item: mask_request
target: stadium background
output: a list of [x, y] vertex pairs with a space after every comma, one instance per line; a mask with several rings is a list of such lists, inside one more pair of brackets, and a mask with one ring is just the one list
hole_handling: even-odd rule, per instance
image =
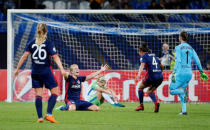
[[[22, 15], [17, 15], [14, 17], [24, 17], [33, 20], [40, 17], [43, 19], [48, 19], [60, 22], [87, 22], [89, 23], [94, 22], [99, 23], [98, 25], [104, 27], [100, 30], [97, 26], [90, 28], [84, 28], [84, 30], [95, 30], [103, 32], [110, 28], [119, 28], [123, 34], [115, 34], [111, 31], [102, 36], [108, 40], [119, 50], [123, 52], [120, 56], [131, 65], [124, 65], [120, 59], [118, 63], [112, 61], [113, 57], [110, 57], [110, 51], [107, 51], [100, 49], [100, 45], [97, 45], [97, 40], [104, 40], [102, 39], [96, 39], [97, 36], [89, 36], [89, 34], [81, 30], [70, 29], [68, 33], [72, 34], [77, 41], [82, 44], [85, 42], [85, 51], [92, 54], [96, 53], [100, 54], [101, 61], [96, 61], [85, 63], [81, 62], [83, 57], [73, 58], [72, 57], [76, 57], [74, 53], [70, 52], [68, 56], [62, 58], [66, 61], [64, 66], [66, 70], [70, 64], [75, 63], [79, 64], [82, 70], [93, 70], [98, 69], [103, 60], [107, 62], [113, 70], [134, 70], [138, 69], [139, 63], [139, 57], [136, 50], [139, 46], [131, 46], [133, 41], [147, 42], [152, 50], [157, 56], [161, 57], [161, 47], [164, 42], [168, 42], [170, 45], [171, 52], [178, 43], [178, 33], [180, 28], [191, 28], [192, 26], [197, 30], [190, 32], [190, 40], [189, 42], [196, 51], [201, 59], [203, 68], [207, 69], [207, 64], [209, 60], [209, 47], [208, 42], [210, 38], [209, 33], [196, 33], [196, 31], [204, 31], [209, 29], [209, 24], [197, 25], [196, 23], [200, 21], [204, 23], [209, 21], [209, 16], [197, 14], [195, 15], [161, 15], [107, 15], [108, 16], [101, 15], [100, 17], [96, 16], [82, 15], [46, 15], [42, 16], [38, 15], [33, 17], [29, 15], [26, 14]], [[70, 1], [60, 0], [32, 2], [29, 4], [23, 0], [12, 1], [12, 0], [1, 1], [1, 12], [0, 16], [1, 22], [0, 26], [1, 52], [1, 62], [0, 66], [1, 70], [1, 74], [3, 81], [0, 88], [1, 89], [0, 100], [6, 100], [6, 74], [5, 69], [7, 68], [6, 63], [6, 46], [7, 48], [6, 37], [7, 32], [6, 23], [6, 9], [13, 8], [23, 8], [36, 9], [40, 8], [57, 9], [130, 9], [208, 9], [210, 2], [205, 0], [195, 1], [186, 1], [180, 5], [181, 0], [161, 1], [128, 1], [124, 0], [120, 1], [113, 0], [107, 1], [78, 1], [74, 0]], [[27, 25], [23, 23], [18, 27], [19, 33], [17, 37], [15, 37], [15, 49], [18, 49], [20, 45], [20, 40], [24, 35]], [[27, 36], [26, 41], [34, 37], [36, 24], [32, 24], [30, 33]], [[209, 97], [209, 89], [201, 91], [206, 93], [203, 94], [204, 100], [200, 99], [198, 100], [202, 102], [209, 102], [209, 99], [204, 97]], [[178, 32], [170, 37], [164, 37], [164, 35], [159, 36], [158, 34], [170, 33], [171, 32]], [[130, 33], [147, 34], [138, 36], [128, 37], [125, 35]], [[142, 31], [145, 29], [156, 29], [156, 32], [149, 33]], [[59, 35], [52, 31], [50, 34], [55, 35]], [[26, 63], [23, 68], [29, 68]], [[118, 24], [119, 21], [127, 24]], [[65, 53], [62, 50], [57, 50], [61, 53]], [[53, 41], [62, 45], [64, 43]], [[109, 24], [102, 24], [107, 22], [112, 22]], [[130, 101], [137, 101], [137, 98], [136, 98]], [[20, 60], [20, 54], [19, 56], [16, 60]], [[163, 23], [162, 25], [153, 23]], [[134, 23], [144, 23], [142, 24], [132, 24]], [[171, 39], [173, 39], [172, 43], [169, 43]], [[169, 93], [166, 89], [164, 93]], [[201, 83], [199, 86], [206, 85]], [[88, 60], [95, 59], [92, 57]], [[142, 28], [139, 32], [138, 28]], [[56, 45], [58, 49], [60, 45]], [[90, 73], [85, 71], [82, 73]], [[169, 74], [165, 74], [167, 78]], [[135, 72], [130, 74], [132, 75], [136, 73]], [[196, 76], [196, 81], [199, 79]], [[134, 90], [130, 93], [135, 93]], [[201, 40], [203, 42], [196, 42]], [[78, 25], [81, 29], [82, 26]], [[65, 35], [61, 36], [65, 38]], [[195, 65], [193, 68], [196, 69]], [[190, 22], [193, 24], [188, 24]], [[160, 30], [164, 29], [164, 31]], [[67, 59], [71, 58], [71, 60]], [[177, 99], [173, 101], [177, 101]]]

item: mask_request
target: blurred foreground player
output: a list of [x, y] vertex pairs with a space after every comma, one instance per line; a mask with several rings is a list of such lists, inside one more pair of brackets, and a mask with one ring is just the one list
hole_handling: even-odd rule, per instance
[[192, 67], [191, 62], [193, 58], [194, 60], [197, 65], [200, 72], [200, 76], [201, 80], [207, 81], [208, 80], [208, 76], [204, 73], [203, 72], [201, 64], [196, 52], [194, 50], [187, 42], [188, 40], [188, 36], [187, 32], [181, 32], [179, 36], [180, 45], [176, 46], [175, 51], [175, 66], [172, 75], [172, 81], [169, 88], [170, 88], [170, 94], [173, 95], [177, 95], [180, 97], [182, 106], [182, 113], [181, 111], [180, 115], [187, 115], [186, 106], [186, 92], [185, 90], [189, 83], [192, 77]]
[[136, 78], [136, 80], [140, 80], [139, 79], [144, 68], [145, 66], [147, 73], [146, 71], [146, 75], [143, 80], [139, 87], [138, 92], [140, 105], [136, 108], [136, 111], [143, 111], [144, 109], [143, 101], [144, 93], [144, 91], [143, 93], [144, 88], [150, 87], [149, 88], [147, 92], [150, 97], [154, 103], [155, 104], [155, 108], [154, 112], [159, 112], [159, 108], [160, 104], [157, 101], [154, 92], [158, 86], [162, 83], [163, 79], [162, 71], [163, 67], [160, 63], [159, 59], [154, 55], [156, 54], [150, 54], [150, 49], [146, 46], [148, 45], [144, 43], [140, 46], [139, 50], [139, 54], [141, 57], [140, 61], [141, 63], [141, 64], [139, 68], [138, 74]]
[[26, 46], [26, 47], [25, 51], [18, 64], [17, 68], [14, 73], [15, 76], [17, 76], [21, 67], [30, 54], [31, 54], [32, 64], [32, 70], [31, 74], [32, 82], [32, 88], [34, 88], [36, 96], [35, 103], [36, 108], [38, 117], [38, 121], [36, 122], [40, 123], [43, 122], [42, 109], [42, 105], [43, 87], [45, 84], [45, 87], [51, 91], [51, 95], [48, 101], [47, 114], [45, 115], [45, 119], [53, 123], [57, 123], [52, 114], [53, 109], [56, 103], [56, 101], [58, 94], [58, 87], [52, 71], [51, 70], [51, 56], [61, 71], [62, 74], [65, 74], [62, 64], [59, 57], [56, 52], [56, 50], [54, 44], [48, 41], [47, 38], [47, 34], [48, 32], [46, 24], [41, 23], [37, 25], [36, 39], [29, 42]]

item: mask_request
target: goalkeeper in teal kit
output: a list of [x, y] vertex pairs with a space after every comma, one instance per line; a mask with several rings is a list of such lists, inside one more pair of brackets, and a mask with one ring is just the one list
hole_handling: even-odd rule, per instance
[[179, 36], [180, 45], [176, 46], [175, 51], [175, 65], [172, 76], [172, 81], [169, 88], [170, 88], [170, 94], [173, 95], [177, 95], [179, 96], [181, 100], [182, 110], [181, 115], [187, 115], [186, 106], [186, 98], [185, 89], [190, 81], [192, 77], [192, 69], [191, 60], [192, 58], [195, 62], [200, 72], [200, 76], [201, 80], [207, 81], [208, 80], [208, 76], [204, 73], [203, 73], [201, 64], [196, 52], [194, 50], [187, 42], [188, 38], [188, 36], [187, 32], [181, 32]]

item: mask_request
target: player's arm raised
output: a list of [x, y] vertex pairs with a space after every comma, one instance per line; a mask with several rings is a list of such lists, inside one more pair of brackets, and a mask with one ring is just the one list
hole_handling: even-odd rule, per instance
[[86, 77], [86, 81], [87, 80], [91, 79], [95, 77], [102, 72], [108, 69], [109, 67], [107, 64], [103, 66], [104, 65], [102, 65], [100, 70], [96, 72], [92, 73]]
[[25, 61], [28, 57], [30, 53], [31, 52], [26, 51], [21, 58], [16, 69], [14, 73], [15, 76], [17, 76], [21, 67]]
[[143, 70], [145, 66], [145, 63], [141, 63], [140, 67], [139, 68], [138, 73], [136, 79], [136, 80], [140, 80], [139, 79]]

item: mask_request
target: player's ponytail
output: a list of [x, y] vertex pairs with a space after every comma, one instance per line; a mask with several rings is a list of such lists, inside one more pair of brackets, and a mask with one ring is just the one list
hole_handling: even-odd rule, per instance
[[37, 25], [36, 39], [35, 43], [38, 45], [40, 45], [45, 41], [46, 37], [45, 33], [46, 34], [48, 32], [46, 24], [40, 23]]
[[148, 48], [146, 43], [143, 43], [140, 45], [139, 52], [141, 51], [146, 52], [150, 52], [150, 49]]

